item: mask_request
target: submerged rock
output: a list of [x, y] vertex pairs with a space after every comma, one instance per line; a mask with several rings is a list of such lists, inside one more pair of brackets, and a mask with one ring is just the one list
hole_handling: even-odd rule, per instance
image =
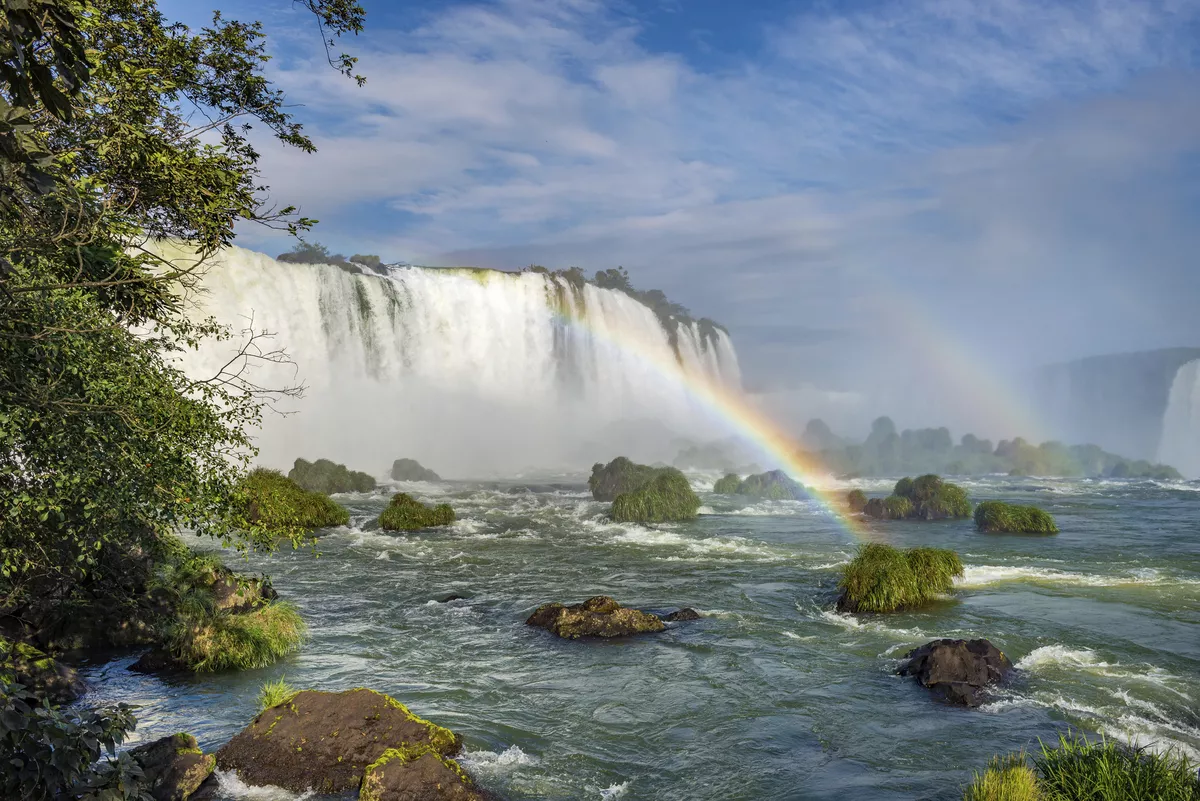
[[415, 481], [436, 482], [441, 480], [437, 473], [423, 466], [414, 459], [402, 458], [394, 461], [391, 469], [390, 476], [395, 481]]
[[667, 622], [671, 622], [692, 621], [700, 619], [702, 616], [695, 610], [691, 608], [682, 608], [674, 612], [668, 614], [661, 619]]
[[911, 651], [906, 656], [907, 662], [898, 669], [898, 675], [913, 676], [922, 685], [950, 703], [972, 707], [978, 706], [984, 701], [986, 688], [999, 682], [1013, 669], [1012, 662], [987, 639], [964, 640], [958, 639], [938, 639]]
[[156, 801], [187, 801], [212, 773], [216, 762], [213, 755], [203, 755], [194, 736], [184, 733], [178, 733], [131, 749], [130, 754], [143, 770], [150, 795]]
[[425, 747], [440, 757], [452, 757], [461, 750], [461, 738], [449, 730], [413, 715], [405, 706], [387, 695], [361, 688], [342, 692], [301, 691], [281, 704], [264, 710], [242, 731], [216, 753], [216, 763], [222, 770], [236, 770], [241, 781], [253, 785], [273, 785], [299, 793], [310, 788], [320, 793], [339, 793], [359, 787], [366, 771], [390, 749]]
[[388, 750], [365, 770], [358, 801], [488, 801], [492, 796], [476, 787], [472, 780], [455, 761], [443, 756], [426, 744]]
[[543, 628], [562, 638], [573, 639], [584, 637], [615, 637], [635, 634], [660, 632], [665, 629], [665, 624], [658, 616], [638, 610], [622, 607], [610, 596], [595, 596], [579, 604], [568, 606], [558, 603], [543, 604], [526, 620], [526, 624]]
[[64, 704], [76, 700], [86, 689], [86, 685], [73, 668], [60, 663], [40, 650], [25, 642], [0, 637], [0, 677], [23, 685], [32, 693], [40, 697], [48, 698], [52, 704]]

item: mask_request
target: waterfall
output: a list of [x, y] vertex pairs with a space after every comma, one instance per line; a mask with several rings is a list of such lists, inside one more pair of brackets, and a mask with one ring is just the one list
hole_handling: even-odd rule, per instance
[[[286, 468], [295, 457], [326, 457], [381, 475], [394, 458], [411, 457], [451, 477], [495, 475], [533, 467], [582, 467], [619, 455], [671, 461], [680, 437], [705, 437], [719, 432], [718, 423], [688, 389], [688, 382], [707, 381], [740, 387], [737, 357], [727, 333], [693, 323], [677, 324], [673, 337], [649, 308], [623, 293], [589, 285], [575, 286], [549, 274], [391, 266], [378, 274], [356, 274], [338, 266], [282, 263], [256, 252], [233, 247], [212, 258], [193, 304], [196, 318], [212, 317], [238, 331], [252, 326], [275, 335], [270, 346], [284, 348], [295, 365], [259, 364], [253, 377], [257, 384], [278, 387], [301, 380], [306, 386], [305, 397], [283, 403], [286, 416], [268, 413], [256, 440], [261, 464]], [[182, 357], [182, 368], [193, 377], [212, 375], [226, 362], [238, 343], [234, 340], [208, 344]]]
[[1200, 478], [1200, 358], [1186, 363], [1178, 369], [1171, 386], [1166, 411], [1163, 418], [1162, 436], [1158, 451], [1158, 461], [1174, 466], [1184, 475], [1190, 478]]

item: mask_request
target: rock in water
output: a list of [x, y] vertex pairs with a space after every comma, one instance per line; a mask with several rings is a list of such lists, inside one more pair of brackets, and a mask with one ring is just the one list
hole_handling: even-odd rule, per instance
[[441, 757], [452, 757], [461, 750], [461, 738], [450, 731], [413, 715], [406, 707], [390, 697], [366, 688], [339, 692], [302, 691], [284, 703], [263, 711], [242, 731], [216, 753], [217, 765], [224, 770], [236, 770], [241, 781], [251, 785], [273, 785], [299, 793], [311, 788], [323, 794], [344, 792], [359, 787], [367, 767], [379, 760], [390, 749], [408, 749], [423, 746]]
[[415, 481], [436, 482], [441, 480], [437, 473], [423, 466], [415, 460], [406, 458], [394, 460], [390, 475], [392, 479], [398, 481]]
[[525, 624], [544, 628], [562, 638], [575, 639], [582, 637], [615, 637], [635, 634], [661, 632], [666, 628], [663, 622], [657, 615], [622, 607], [610, 596], [595, 596], [579, 604], [567, 606], [557, 602], [540, 606], [527, 620]]
[[178, 733], [131, 749], [130, 754], [143, 770], [151, 797], [157, 801], [186, 801], [212, 773], [215, 762], [213, 755], [203, 755], [194, 736], [184, 733]]
[[920, 684], [951, 703], [972, 707], [979, 706], [984, 700], [985, 688], [1001, 681], [1013, 668], [1012, 663], [1003, 653], [986, 639], [965, 640], [957, 639], [939, 639], [919, 647], [906, 655], [907, 662], [896, 671], [901, 675], [914, 676]]
[[695, 610], [691, 608], [682, 608], [674, 612], [667, 614], [663, 619], [664, 621], [671, 622], [692, 621], [700, 619], [702, 616]]
[[442, 756], [428, 746], [423, 745], [408, 748], [390, 749], [366, 769], [359, 795], [359, 801], [488, 801], [493, 796], [476, 788], [473, 781], [454, 761]]

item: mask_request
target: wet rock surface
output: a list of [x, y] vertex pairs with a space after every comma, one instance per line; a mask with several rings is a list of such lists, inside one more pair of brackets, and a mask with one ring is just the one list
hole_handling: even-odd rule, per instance
[[653, 614], [620, 606], [616, 600], [609, 596], [595, 596], [581, 603], [568, 606], [560, 603], [552, 603], [541, 606], [525, 621], [527, 625], [544, 628], [558, 636], [567, 639], [576, 639], [584, 637], [616, 637], [636, 634], [661, 632], [666, 628], [662, 619]]
[[913, 650], [906, 655], [907, 662], [896, 671], [901, 675], [914, 677], [923, 686], [948, 703], [971, 707], [980, 706], [986, 699], [987, 689], [1003, 680], [1013, 668], [1011, 661], [988, 640], [938, 639]]

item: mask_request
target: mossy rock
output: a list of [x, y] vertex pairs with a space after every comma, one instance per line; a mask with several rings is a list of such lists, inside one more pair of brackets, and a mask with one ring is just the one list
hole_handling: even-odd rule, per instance
[[886, 498], [871, 498], [864, 503], [863, 511], [867, 516], [879, 519], [908, 519], [914, 515], [914, 507], [909, 498], [893, 495]]
[[212, 773], [215, 765], [215, 756], [203, 754], [194, 736], [186, 733], [178, 733], [131, 749], [130, 754], [142, 769], [146, 787], [154, 801], [186, 801]]
[[382, 529], [391, 531], [414, 530], [449, 525], [457, 519], [452, 507], [447, 504], [441, 504], [431, 507], [421, 503], [405, 493], [397, 493], [381, 515], [378, 522]]
[[759, 474], [751, 475], [741, 481], [737, 490], [738, 494], [753, 497], [772, 500], [803, 500], [809, 497], [803, 486], [793, 480], [780, 469]]
[[70, 703], [84, 693], [87, 687], [74, 668], [62, 664], [42, 651], [23, 641], [0, 637], [0, 678], [23, 685], [35, 695], [46, 698], [54, 705]]
[[216, 753], [216, 764], [223, 770], [236, 770], [241, 781], [253, 786], [273, 785], [298, 793], [311, 788], [321, 794], [341, 793], [361, 787], [367, 768], [380, 761], [388, 751], [426, 747], [439, 757], [453, 757], [461, 751], [461, 738], [449, 730], [414, 715], [403, 704], [382, 693], [362, 688], [341, 692], [300, 691], [283, 703], [265, 710]]
[[359, 794], [359, 801], [479, 801], [488, 801], [492, 796], [476, 787], [475, 783], [457, 762], [442, 755], [426, 743], [388, 750], [365, 770]]
[[391, 479], [397, 481], [413, 481], [436, 482], [441, 480], [440, 476], [432, 470], [426, 468], [414, 459], [402, 458], [394, 461], [390, 473]]
[[855, 489], [848, 492], [846, 500], [847, 505], [851, 512], [863, 512], [868, 502], [868, 499], [864, 491], [860, 489]]
[[240, 514], [243, 524], [260, 526], [270, 529], [288, 530], [296, 528], [309, 530], [349, 524], [349, 512], [324, 494], [304, 489], [278, 471], [259, 468], [250, 472], [240, 485], [243, 495]]
[[838, 610], [845, 612], [885, 613], [917, 608], [952, 590], [954, 578], [963, 574], [963, 566], [957, 554], [951, 550], [928, 548], [915, 548], [902, 551], [889, 545], [870, 543], [861, 547], [853, 560], [844, 567], [839, 587], [841, 594], [837, 603]]
[[728, 474], [714, 482], [713, 491], [716, 494], [724, 494], [728, 495], [737, 494], [742, 481], [739, 476], [735, 474]]
[[635, 463], [623, 456], [616, 458], [606, 465], [598, 463], [593, 466], [588, 485], [596, 501], [613, 501], [619, 495], [636, 491], [647, 484], [663, 471], [663, 469]]
[[326, 495], [344, 492], [370, 492], [376, 488], [375, 479], [367, 473], [349, 470], [345, 465], [335, 463], [327, 459], [319, 459], [314, 462], [309, 462], [298, 457], [287, 477], [308, 491], [321, 493]]
[[1055, 534], [1059, 531], [1052, 516], [1042, 510], [1032, 506], [1019, 505], [998, 501], [984, 501], [975, 508], [974, 519], [979, 531], [993, 533], [1020, 533]]
[[662, 522], [690, 520], [695, 518], [700, 505], [700, 500], [683, 474], [675, 468], [663, 468], [649, 483], [634, 491], [619, 495], [614, 499], [610, 512], [612, 519], [619, 522]]
[[305, 639], [306, 625], [295, 606], [285, 602], [272, 602], [238, 614], [205, 608], [183, 611], [170, 628], [164, 650], [151, 652], [134, 668], [142, 672], [155, 672], [159, 669], [177, 669], [199, 673], [257, 669], [269, 666], [298, 650]]
[[971, 516], [971, 505], [966, 491], [958, 485], [944, 481], [939, 475], [927, 474], [914, 479], [905, 477], [898, 481], [891, 496], [883, 499], [870, 499], [863, 505], [863, 512], [868, 516], [880, 519], [906, 519], [937, 520], [955, 518], [967, 518]]
[[568, 606], [558, 603], [543, 604], [527, 619], [525, 624], [543, 628], [564, 639], [578, 639], [584, 637], [614, 637], [645, 633], [656, 633], [666, 629], [664, 622], [656, 615], [620, 606], [616, 600], [608, 596], [595, 596], [581, 603]]

